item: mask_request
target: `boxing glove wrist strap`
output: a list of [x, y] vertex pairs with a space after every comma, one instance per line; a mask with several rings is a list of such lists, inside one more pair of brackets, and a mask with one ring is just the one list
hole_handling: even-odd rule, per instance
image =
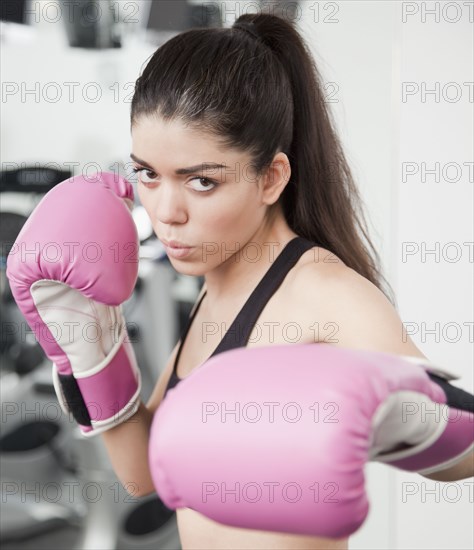
[[118, 342], [102, 363], [84, 372], [72, 374], [63, 374], [59, 373], [57, 366], [53, 363], [53, 382], [60, 405], [64, 412], [72, 415], [85, 436], [91, 436], [101, 433], [118, 425], [127, 420], [137, 412], [140, 403], [141, 377], [124, 325]]

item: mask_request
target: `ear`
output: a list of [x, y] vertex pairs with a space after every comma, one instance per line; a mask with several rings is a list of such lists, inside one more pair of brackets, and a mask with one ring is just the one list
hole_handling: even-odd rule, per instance
[[283, 192], [291, 176], [291, 168], [289, 160], [286, 154], [282, 152], [278, 152], [275, 156], [271, 164], [267, 169], [263, 179], [262, 198], [263, 202], [269, 205], [276, 203]]

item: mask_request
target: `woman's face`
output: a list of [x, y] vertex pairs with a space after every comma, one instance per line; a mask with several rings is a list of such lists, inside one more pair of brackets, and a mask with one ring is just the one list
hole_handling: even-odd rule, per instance
[[137, 187], [139, 197], [151, 220], [155, 234], [162, 241], [177, 241], [192, 248], [179, 257], [180, 253], [167, 248], [168, 256], [174, 268], [183, 274], [200, 276], [214, 269], [229, 259], [252, 239], [264, 223], [267, 206], [264, 202], [261, 187], [250, 166], [250, 157], [235, 150], [224, 150], [212, 136], [185, 128], [180, 122], [167, 122], [154, 117], [141, 117], [132, 129], [132, 157], [138, 178]]

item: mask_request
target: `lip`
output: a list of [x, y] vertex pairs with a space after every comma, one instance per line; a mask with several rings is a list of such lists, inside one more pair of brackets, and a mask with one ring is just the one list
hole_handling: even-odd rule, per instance
[[165, 248], [167, 254], [172, 257], [176, 259], [181, 259], [185, 257], [190, 254], [194, 247], [185, 246], [181, 243], [177, 241], [167, 241], [163, 239], [160, 239]]
[[160, 239], [163, 244], [168, 248], [177, 249], [188, 249], [192, 248], [192, 247], [184, 243], [182, 243], [178, 241], [172, 240], [168, 241], [164, 239]]

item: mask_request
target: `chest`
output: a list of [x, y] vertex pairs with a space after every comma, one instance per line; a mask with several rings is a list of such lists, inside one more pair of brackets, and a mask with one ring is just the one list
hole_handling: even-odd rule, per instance
[[[303, 311], [301, 307], [293, 304], [289, 292], [285, 292], [283, 284], [265, 305], [253, 326], [247, 341], [247, 348], [262, 346], [313, 343], [321, 341], [322, 325], [325, 325], [325, 334], [328, 328], [327, 323], [323, 323], [323, 317], [322, 312], [311, 312], [310, 316], [307, 311]], [[243, 321], [234, 323], [243, 304], [237, 305], [227, 310], [222, 310], [218, 318], [209, 316], [204, 306], [205, 298], [195, 317], [182, 347], [177, 370], [178, 378], [183, 378], [190, 374], [193, 369], [207, 360], [218, 346], [229, 330], [234, 333], [232, 337], [242, 341], [243, 335], [247, 334], [247, 324]]]

